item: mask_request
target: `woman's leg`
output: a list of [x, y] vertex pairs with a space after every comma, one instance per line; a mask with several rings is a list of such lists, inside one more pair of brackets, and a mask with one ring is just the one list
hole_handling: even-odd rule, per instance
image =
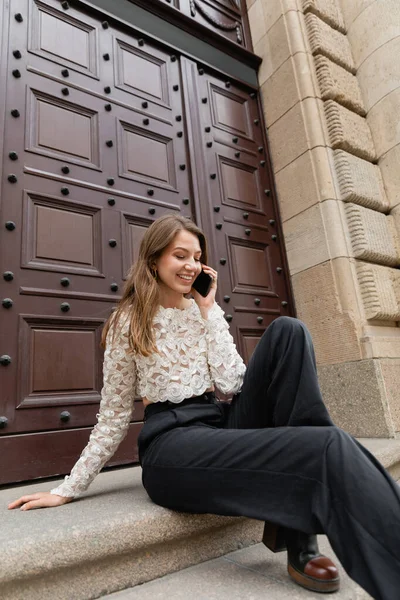
[[[311, 336], [303, 323], [290, 317], [282, 317], [274, 321], [263, 334], [249, 362], [242, 388], [242, 392], [235, 396], [230, 406], [225, 406], [226, 415], [225, 428], [251, 428], [307, 425], [312, 426], [334, 426], [324, 405], [318, 382], [315, 357]], [[337, 590], [339, 586], [339, 572], [333, 562], [320, 554], [316, 535], [307, 534], [298, 530], [284, 528], [265, 522], [263, 541], [268, 548], [275, 551], [287, 549], [289, 574], [298, 583], [311, 590], [324, 592]]]
[[[328, 446], [330, 450], [320, 455], [321, 463], [325, 463], [324, 477], [326, 488], [314, 508], [324, 531], [328, 536], [334, 549], [347, 571], [376, 598], [400, 598], [400, 496], [398, 487], [376, 459], [362, 446], [350, 436], [334, 427], [334, 435]], [[334, 426], [323, 402], [317, 378], [315, 358], [311, 337], [305, 325], [296, 319], [285, 317], [275, 320], [264, 333], [249, 362], [241, 393], [235, 396], [227, 412], [225, 428], [249, 428], [295, 426]], [[313, 429], [310, 428], [307, 445], [313, 447]]]
[[174, 409], [177, 427], [158, 437], [145, 453], [143, 463], [143, 483], [153, 501], [169, 509], [186, 512], [241, 516], [275, 522], [279, 525], [309, 533], [325, 533], [347, 573], [376, 600], [398, 600], [400, 587], [400, 494], [395, 485], [383, 468], [346, 433], [337, 427], [285, 427], [266, 429], [227, 429], [204, 426], [183, 426], [184, 410]]
[[314, 351], [311, 337], [305, 325], [299, 320], [288, 317], [280, 317], [269, 326], [258, 343], [247, 367], [241, 392], [234, 397], [227, 413], [225, 428], [257, 428], [307, 425], [332, 426], [332, 421], [324, 404], [318, 382]]
[[[203, 407], [177, 407], [162, 414], [171, 420], [171, 429], [158, 435], [145, 452], [143, 458], [143, 482], [153, 502], [177, 511], [252, 517], [261, 520], [274, 521], [281, 526], [309, 533], [326, 533], [345, 570], [377, 600], [398, 600], [400, 585], [400, 494], [394, 482], [374, 458], [345, 432], [332, 425], [320, 399], [319, 391], [312, 377], [312, 348], [305, 327], [298, 321], [285, 318], [274, 321], [261, 340], [249, 365], [249, 376], [251, 364], [261, 364], [260, 372], [267, 374], [254, 379], [258, 395], [253, 397], [254, 402], [246, 402], [246, 383], [250, 389], [250, 376], [245, 382], [240, 396], [232, 407], [236, 418], [229, 429], [222, 428], [209, 419], [209, 424], [201, 424]], [[305, 359], [288, 369], [281, 356], [290, 361], [293, 353]], [[264, 347], [271, 361], [269, 367], [259, 350]], [[264, 385], [273, 408], [265, 408]], [[161, 417], [155, 414], [145, 426], [156, 424]]]

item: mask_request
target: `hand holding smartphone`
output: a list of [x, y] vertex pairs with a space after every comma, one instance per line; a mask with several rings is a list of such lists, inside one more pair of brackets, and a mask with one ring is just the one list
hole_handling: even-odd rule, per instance
[[204, 297], [208, 295], [213, 281], [212, 277], [206, 273], [202, 270], [198, 276], [193, 283], [192, 286], [198, 293]]

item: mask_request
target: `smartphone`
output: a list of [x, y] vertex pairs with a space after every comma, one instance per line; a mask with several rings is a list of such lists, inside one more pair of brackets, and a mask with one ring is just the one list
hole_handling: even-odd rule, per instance
[[204, 297], [208, 295], [213, 281], [212, 277], [206, 273], [202, 270], [198, 276], [193, 283], [192, 286], [196, 291]]

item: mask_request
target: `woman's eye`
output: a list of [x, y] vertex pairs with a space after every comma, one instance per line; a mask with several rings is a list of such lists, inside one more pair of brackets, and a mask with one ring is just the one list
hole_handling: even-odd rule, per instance
[[[176, 256], [176, 258], [180, 259], [184, 259], [186, 257], [182, 256]], [[200, 262], [201, 262], [201, 259], [199, 258], [195, 258], [195, 261]]]

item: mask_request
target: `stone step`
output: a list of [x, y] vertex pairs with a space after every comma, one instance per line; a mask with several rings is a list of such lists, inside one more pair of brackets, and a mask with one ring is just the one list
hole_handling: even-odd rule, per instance
[[[0, 545], [0, 587], [2, 600], [22, 600], [29, 596], [29, 600], [88, 600], [128, 588], [259, 542], [262, 534], [263, 522], [248, 519], [210, 515], [194, 515], [173, 512], [153, 504], [142, 487], [140, 466], [107, 471], [99, 475], [85, 495], [71, 503], [57, 508], [27, 511], [7, 510], [8, 503], [25, 494], [48, 490], [58, 484], [54, 481], [2, 488], [0, 492], [0, 500], [3, 507], [2, 535]], [[395, 477], [400, 477], [400, 440], [362, 440]]]
[[[237, 600], [324, 600], [323, 596], [300, 587], [289, 578], [287, 571], [287, 554], [283, 552], [274, 554], [268, 550], [260, 543], [230, 553], [224, 556], [201, 563], [134, 587], [104, 596], [101, 600], [149, 600], [173, 598], [173, 600]], [[325, 598], [335, 600], [373, 600], [370, 595], [354, 582], [346, 573], [338, 561], [328, 541], [325, 536], [318, 536], [320, 552], [334, 560], [339, 568], [341, 584], [338, 592]]]

